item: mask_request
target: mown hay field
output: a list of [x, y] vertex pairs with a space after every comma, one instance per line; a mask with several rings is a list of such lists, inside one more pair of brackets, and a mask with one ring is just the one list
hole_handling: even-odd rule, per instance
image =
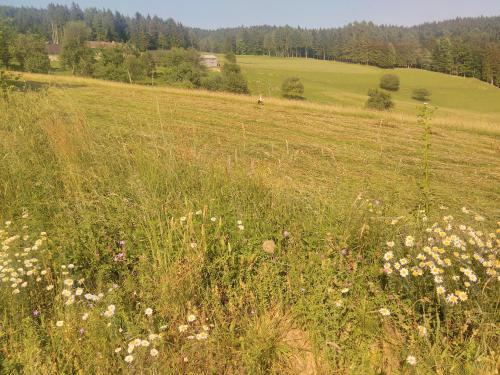
[[258, 106], [254, 97], [112, 83], [80, 78], [24, 74], [23, 78], [39, 91], [13, 92], [0, 102], [0, 153], [1, 285], [0, 373], [89, 373], [364, 374], [435, 373], [494, 374], [498, 366], [498, 253], [500, 120], [496, 114], [452, 109], [437, 110], [432, 121], [430, 160], [431, 201], [422, 192], [423, 130], [412, 111], [372, 112], [357, 106], [340, 106], [266, 98], [264, 106]]

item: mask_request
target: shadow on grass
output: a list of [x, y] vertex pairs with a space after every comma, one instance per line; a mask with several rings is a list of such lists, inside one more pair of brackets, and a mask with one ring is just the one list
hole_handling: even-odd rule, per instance
[[288, 95], [283, 95], [283, 98], [290, 100], [299, 101], [306, 101], [306, 97], [302, 96]]
[[20, 80], [10, 80], [9, 83], [15, 91], [22, 92], [26, 92], [31, 91], [38, 92], [47, 90], [49, 87], [64, 88], [64, 89], [77, 88], [85, 87], [86, 85], [82, 84], [68, 83], [53, 83], [34, 81], [30, 80], [26, 81]]

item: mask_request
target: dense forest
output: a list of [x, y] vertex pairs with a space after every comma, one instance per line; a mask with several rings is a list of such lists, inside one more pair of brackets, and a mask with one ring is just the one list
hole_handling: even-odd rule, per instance
[[[192, 47], [200, 50], [219, 53], [232, 51], [237, 54], [266, 54], [272, 56], [318, 58], [373, 65], [384, 68], [401, 67], [414, 67], [481, 79], [500, 87], [500, 16], [492, 17], [465, 18], [424, 24], [411, 27], [376, 25], [370, 22], [355, 22], [340, 28], [318, 29], [306, 29], [298, 27], [255, 26], [206, 30], [184, 26], [170, 18], [165, 20], [155, 16], [144, 16], [138, 13], [131, 17], [107, 10], [92, 8], [83, 10], [77, 5], [66, 6], [50, 4], [46, 9], [23, 7], [0, 6], [0, 19], [6, 20], [14, 30], [20, 33], [41, 35], [48, 42], [59, 44], [62, 40], [65, 24], [70, 21], [84, 21], [91, 30], [91, 39], [101, 41], [112, 41], [129, 43], [141, 51], [163, 49], [170, 49], [174, 47]], [[2, 41], [0, 34], [0, 50]]]

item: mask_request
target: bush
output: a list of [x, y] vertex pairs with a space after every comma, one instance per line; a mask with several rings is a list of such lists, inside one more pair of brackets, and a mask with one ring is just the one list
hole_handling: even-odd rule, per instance
[[24, 67], [25, 71], [36, 73], [48, 73], [50, 66], [50, 61], [46, 53], [37, 51], [27, 56], [24, 62], [25, 66]]
[[79, 74], [85, 76], [90, 76], [93, 74], [96, 61], [95, 54], [93, 50], [89, 48], [85, 48], [82, 52], [80, 60], [76, 65], [74, 73]]
[[224, 83], [221, 75], [217, 74], [217, 75], [210, 76], [208, 77], [204, 77], [201, 81], [201, 87], [207, 90], [212, 91], [222, 91], [224, 88]]
[[241, 73], [241, 69], [240, 66], [234, 63], [225, 63], [221, 69], [222, 73], [224, 73], [228, 74], [233, 73], [237, 74]]
[[413, 89], [412, 97], [413, 99], [421, 101], [428, 101], [430, 96], [431, 96], [431, 92], [427, 89], [423, 88], [418, 88], [414, 90]]
[[50, 61], [47, 53], [45, 49], [45, 43], [42, 37], [32, 34], [19, 34], [11, 47], [12, 52], [19, 64], [21, 70], [38, 73], [48, 73], [50, 66]]
[[230, 63], [236, 64], [237, 60], [236, 61], [236, 56], [233, 52], [229, 52], [225, 54], [225, 59]]
[[232, 73], [226, 73], [222, 75], [223, 87], [224, 90], [229, 92], [241, 94], [248, 94], [249, 92], [247, 80], [245, 78], [241, 73], [236, 73], [230, 72]]
[[287, 78], [283, 83], [281, 88], [283, 97], [291, 99], [302, 99], [304, 98], [303, 93], [304, 95], [304, 86], [301, 82], [299, 78], [295, 77], [290, 77], [292, 78]]
[[387, 110], [393, 107], [394, 105], [390, 94], [376, 89], [371, 89], [368, 93], [369, 98], [366, 103], [366, 107], [379, 110]]
[[149, 53], [144, 53], [139, 56], [133, 54], [126, 57], [124, 63], [127, 71], [129, 75], [129, 79], [134, 82], [143, 80], [151, 76], [154, 68], [154, 63]]
[[382, 77], [380, 83], [380, 88], [385, 89], [391, 91], [398, 91], [400, 87], [400, 81], [398, 76], [391, 74], [387, 74]]
[[81, 74], [86, 75], [91, 69], [93, 51], [86, 45], [86, 41], [90, 38], [91, 31], [83, 21], [77, 21], [73, 22], [68, 22], [64, 27], [64, 33], [62, 41], [62, 48], [60, 57], [61, 59], [62, 66], [71, 68], [72, 74]]
[[124, 52], [122, 48], [112, 48], [110, 49], [104, 49], [100, 52], [100, 56], [97, 62], [94, 67], [94, 77], [101, 79], [125, 82], [129, 82], [129, 76], [124, 64], [125, 60]]
[[10, 91], [14, 89], [16, 85], [15, 84], [20, 78], [20, 76], [16, 76], [14, 77], [10, 74], [9, 73], [2, 70], [0, 70], [0, 94], [1, 94], [0, 98], [6, 100], [8, 100]]
[[184, 62], [179, 65], [168, 67], [164, 75], [166, 82], [170, 84], [174, 84], [186, 87], [199, 87], [201, 84], [201, 80], [205, 73], [203, 70], [192, 64], [188, 62]]
[[204, 69], [200, 62], [200, 53], [193, 49], [173, 48], [166, 52], [163, 57], [162, 65], [166, 67], [172, 67], [179, 66], [183, 64], [187, 63], [197, 68]]
[[164, 75], [166, 82], [178, 86], [191, 88], [200, 87], [202, 78], [206, 76], [206, 69], [200, 62], [200, 56], [198, 52], [193, 49], [172, 48], [173, 49], [165, 53], [161, 64], [167, 68]]

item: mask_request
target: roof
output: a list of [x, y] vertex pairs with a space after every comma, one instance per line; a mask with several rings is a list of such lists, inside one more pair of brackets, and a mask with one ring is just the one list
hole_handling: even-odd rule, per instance
[[87, 43], [88, 47], [92, 49], [103, 48], [112, 48], [117, 47], [121, 44], [120, 43], [103, 41], [88, 41]]
[[45, 47], [47, 54], [51, 55], [55, 55], [59, 54], [61, 50], [61, 46], [57, 44], [47, 43], [45, 46]]

